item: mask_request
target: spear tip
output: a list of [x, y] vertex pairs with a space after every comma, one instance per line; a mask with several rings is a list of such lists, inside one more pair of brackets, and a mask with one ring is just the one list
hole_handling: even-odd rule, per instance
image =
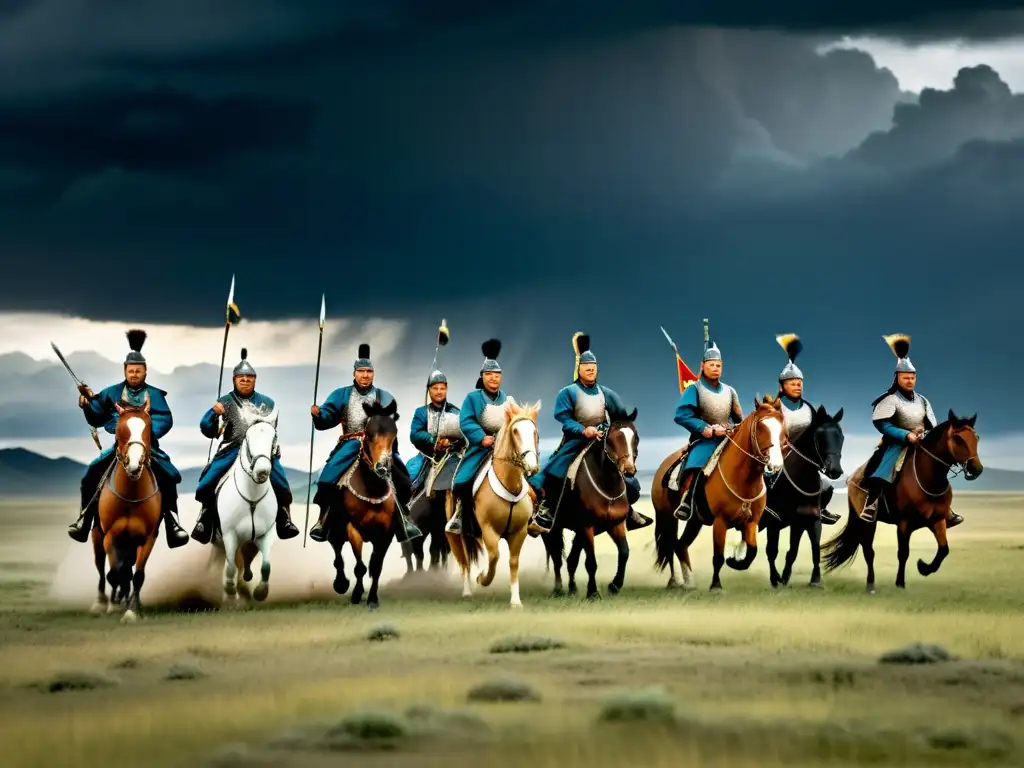
[[326, 310], [325, 305], [325, 294], [322, 294], [322, 299], [319, 318], [319, 325], [321, 329], [324, 327]]

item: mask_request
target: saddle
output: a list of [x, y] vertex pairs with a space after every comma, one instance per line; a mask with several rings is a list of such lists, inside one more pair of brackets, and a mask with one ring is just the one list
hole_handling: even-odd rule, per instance
[[596, 441], [590, 441], [573, 461], [567, 469], [566, 478], [570, 488], [574, 490], [576, 486], [576, 478], [586, 456], [590, 449], [595, 445]]
[[685, 462], [689, 449], [689, 443], [682, 450], [680, 457], [669, 467], [669, 469], [662, 478], [662, 486], [667, 489], [675, 491], [679, 490], [681, 481], [682, 467]]

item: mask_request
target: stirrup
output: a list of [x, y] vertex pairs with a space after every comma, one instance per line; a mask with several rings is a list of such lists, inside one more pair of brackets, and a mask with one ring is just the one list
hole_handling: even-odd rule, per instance
[[878, 501], [878, 500], [869, 505], [863, 507], [859, 516], [864, 522], [873, 523], [877, 521]]

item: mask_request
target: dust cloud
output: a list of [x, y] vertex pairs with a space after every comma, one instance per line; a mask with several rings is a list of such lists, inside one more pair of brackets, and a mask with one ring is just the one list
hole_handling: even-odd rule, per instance
[[[221, 550], [190, 540], [189, 544], [172, 551], [167, 549], [165, 537], [161, 530], [159, 541], [147, 565], [147, 578], [142, 592], [143, 604], [153, 607], [201, 609], [220, 605], [223, 598], [222, 585], [224, 558]], [[276, 542], [271, 554], [272, 567], [268, 603], [292, 603], [310, 600], [346, 600], [334, 592], [333, 551], [329, 545], [308, 540], [304, 549], [301, 535], [292, 540]], [[446, 573], [422, 572], [406, 578], [407, 566], [399, 545], [392, 543], [383, 568], [380, 587], [382, 595], [436, 597], [456, 597], [462, 592], [457, 563], [450, 557]], [[50, 600], [64, 607], [88, 607], [95, 597], [98, 584], [91, 545], [76, 543], [64, 538], [66, 550], [59, 560], [49, 593]], [[545, 553], [540, 540], [528, 539], [521, 556], [520, 569], [524, 578], [530, 572], [544, 573]], [[181, 496], [179, 500], [181, 525], [190, 533], [200, 509], [192, 496]], [[507, 547], [502, 543], [497, 576], [487, 592], [508, 588]], [[348, 546], [342, 550], [346, 576], [353, 582], [354, 559]], [[294, 523], [302, 530], [305, 516], [304, 505], [292, 509]], [[248, 585], [253, 589], [259, 582], [259, 559], [254, 560], [254, 580]], [[314, 523], [318, 507], [310, 510], [310, 526]], [[483, 556], [473, 571], [473, 577], [486, 560]], [[364, 549], [364, 562], [368, 563], [371, 547]], [[429, 566], [429, 553], [423, 567]], [[368, 589], [368, 575], [363, 582]]]

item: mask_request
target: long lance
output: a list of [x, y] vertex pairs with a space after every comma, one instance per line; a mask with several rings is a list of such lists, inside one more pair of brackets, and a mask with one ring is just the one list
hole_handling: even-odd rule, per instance
[[429, 383], [430, 377], [437, 367], [437, 362], [440, 348], [448, 344], [450, 338], [450, 334], [446, 324], [446, 320], [442, 318], [440, 326], [438, 328], [434, 355], [428, 375], [425, 397], [425, 405], [428, 405], [430, 401], [429, 396]]
[[[51, 347], [79, 389], [80, 393], [89, 399], [93, 399], [95, 396], [91, 389], [80, 380], [72, 370], [70, 366], [57, 346], [51, 341]], [[98, 450], [102, 452], [102, 446], [99, 439], [97, 430], [94, 426], [89, 425], [90, 434]]]
[[[234, 302], [235, 280], [235, 276], [232, 275], [231, 283], [225, 313], [225, 327], [222, 348], [222, 352], [219, 375], [217, 399], [221, 398], [223, 383], [223, 377], [226, 355], [226, 350], [229, 332], [233, 323], [240, 319], [240, 314], [237, 306]], [[212, 449], [216, 438], [211, 438], [210, 444], [208, 450], [208, 455], [207, 464], [209, 464], [212, 453]]]
[[[315, 436], [315, 424], [311, 419], [311, 428], [310, 447], [309, 468], [305, 520], [303, 539], [303, 546], [305, 549], [307, 537], [311, 494], [314, 444]], [[316, 404], [317, 400], [319, 375], [321, 363], [322, 344], [325, 321], [325, 295], [322, 295], [322, 300], [319, 318], [319, 332], [316, 370], [315, 374], [313, 403]]]

